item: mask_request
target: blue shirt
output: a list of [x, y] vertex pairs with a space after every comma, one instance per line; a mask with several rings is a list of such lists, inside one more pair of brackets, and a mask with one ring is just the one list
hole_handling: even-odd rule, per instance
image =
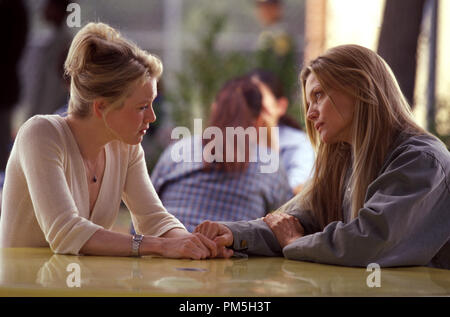
[[312, 171], [315, 159], [314, 151], [310, 142], [307, 136], [303, 131], [284, 125], [279, 125], [279, 137], [280, 159], [287, 173], [290, 186], [294, 188], [301, 184], [304, 184], [312, 174]]
[[288, 182], [286, 174], [282, 166], [272, 173], [261, 173], [260, 168], [263, 164], [259, 162], [250, 162], [248, 168], [243, 172], [227, 172], [219, 170], [204, 170], [204, 164], [201, 160], [201, 153], [194, 153], [195, 162], [175, 162], [172, 158], [171, 152], [174, 145], [183, 142], [192, 142], [188, 145], [193, 149], [194, 142], [201, 146], [201, 139], [196, 137], [181, 140], [167, 148], [161, 156], [152, 173], [151, 178], [155, 188], [165, 208], [182, 222], [191, 233], [196, 226], [205, 220], [220, 221], [227, 221], [248, 220], [262, 217], [269, 212], [274, 210], [292, 198], [293, 194]]

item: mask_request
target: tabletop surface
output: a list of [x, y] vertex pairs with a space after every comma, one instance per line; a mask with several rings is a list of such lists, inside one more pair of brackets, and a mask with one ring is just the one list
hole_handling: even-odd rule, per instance
[[158, 257], [124, 258], [114, 257], [55, 255], [47, 248], [0, 248], [0, 296], [222, 296], [256, 297], [271, 296], [412, 296], [450, 296], [450, 271], [446, 270], [423, 267], [380, 268], [378, 284], [374, 276], [375, 271], [369, 271], [365, 268], [351, 268], [288, 260], [280, 257], [257, 257], [201, 260], [169, 259]]

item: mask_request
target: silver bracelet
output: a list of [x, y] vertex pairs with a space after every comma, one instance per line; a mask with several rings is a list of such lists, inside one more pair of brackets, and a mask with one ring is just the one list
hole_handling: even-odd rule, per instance
[[131, 255], [135, 257], [139, 257], [140, 255], [140, 246], [142, 241], [144, 237], [144, 235], [136, 234], [134, 234], [132, 238], [132, 253]]

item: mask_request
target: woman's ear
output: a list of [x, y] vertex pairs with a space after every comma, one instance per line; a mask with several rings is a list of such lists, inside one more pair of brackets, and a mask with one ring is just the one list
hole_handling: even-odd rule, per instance
[[95, 99], [93, 102], [93, 115], [98, 118], [103, 118], [105, 112], [106, 106], [106, 102], [102, 99]]
[[282, 97], [277, 100], [277, 104], [280, 117], [284, 116], [286, 114], [288, 107], [289, 103], [288, 98], [284, 97]]

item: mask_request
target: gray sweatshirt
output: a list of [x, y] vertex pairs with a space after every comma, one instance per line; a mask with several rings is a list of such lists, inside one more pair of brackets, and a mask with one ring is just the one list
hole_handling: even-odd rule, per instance
[[273, 233], [262, 219], [236, 222], [222, 222], [233, 231], [234, 241], [233, 250], [253, 255], [278, 256], [284, 255], [288, 259], [348, 266], [366, 266], [370, 263], [376, 263], [383, 267], [424, 265], [450, 269], [450, 154], [443, 144], [433, 137], [424, 135], [418, 136], [409, 136], [401, 135], [396, 141], [392, 151], [388, 155], [377, 177], [368, 187], [363, 207], [358, 211], [358, 217], [351, 220], [348, 194], [343, 200], [344, 221], [333, 221], [321, 230], [310, 211], [300, 209], [297, 195], [279, 209], [296, 216], [304, 227], [305, 235], [282, 249]]

